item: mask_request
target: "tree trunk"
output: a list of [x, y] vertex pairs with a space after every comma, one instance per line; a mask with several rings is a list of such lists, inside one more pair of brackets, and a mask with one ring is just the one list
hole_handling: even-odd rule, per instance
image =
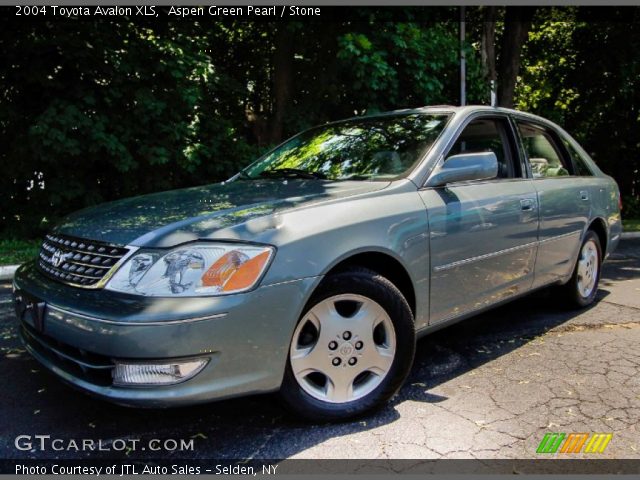
[[495, 42], [495, 32], [497, 9], [495, 6], [481, 7], [484, 9], [483, 20], [483, 25], [481, 33], [481, 60], [485, 76], [488, 79], [490, 90], [492, 85], [496, 86], [497, 78], [496, 65]]
[[270, 134], [270, 139], [271, 143], [278, 143], [282, 140], [284, 119], [291, 100], [291, 94], [293, 70], [294, 51], [293, 49], [294, 41], [292, 33], [285, 25], [280, 25], [275, 35], [275, 47], [273, 69], [274, 67], [273, 75], [274, 109], [271, 123]]
[[527, 38], [533, 16], [535, 12], [535, 7], [506, 7], [505, 26], [500, 54], [499, 71], [498, 76], [499, 80], [498, 99], [498, 105], [505, 107], [513, 107], [515, 85], [521, 62], [521, 53], [522, 47]]

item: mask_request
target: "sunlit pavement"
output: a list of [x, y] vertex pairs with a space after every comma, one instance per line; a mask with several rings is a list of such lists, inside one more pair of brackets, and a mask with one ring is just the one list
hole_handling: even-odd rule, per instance
[[[25, 353], [17, 339], [16, 324], [10, 301], [10, 284], [0, 284], [0, 376], [3, 386], [0, 402], [0, 424], [1, 458], [52, 458], [52, 452], [20, 452], [13, 447], [16, 435], [48, 434], [65, 439], [101, 439], [107, 444], [117, 438], [194, 439], [195, 451], [166, 454], [164, 458], [259, 459], [290, 458], [537, 458], [536, 449], [546, 432], [613, 432], [613, 438], [604, 453], [597, 458], [640, 458], [640, 240], [625, 240], [604, 269], [597, 305], [580, 312], [565, 310], [545, 291], [436, 333], [419, 342], [416, 361], [409, 381], [387, 408], [364, 419], [337, 425], [310, 425], [296, 420], [281, 409], [274, 396], [267, 395], [172, 410], [138, 410], [119, 407], [88, 397], [62, 384]], [[77, 458], [88, 454], [55, 451], [55, 457]], [[130, 458], [147, 458], [148, 452], [130, 452]]]

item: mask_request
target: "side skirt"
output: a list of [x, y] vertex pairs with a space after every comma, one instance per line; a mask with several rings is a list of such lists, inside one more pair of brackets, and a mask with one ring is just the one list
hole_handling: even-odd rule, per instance
[[542, 290], [551, 286], [562, 284], [562, 281], [556, 281], [524, 291], [476, 310], [467, 312], [455, 317], [447, 319], [432, 325], [429, 325], [421, 329], [416, 332], [417, 338], [419, 339], [429, 334], [448, 327], [462, 321], [488, 311], [499, 307], [537, 291]]

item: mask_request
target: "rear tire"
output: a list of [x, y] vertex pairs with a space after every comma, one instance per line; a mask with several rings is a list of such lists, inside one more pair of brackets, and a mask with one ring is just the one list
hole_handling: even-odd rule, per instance
[[571, 279], [563, 286], [564, 296], [569, 306], [575, 308], [583, 308], [588, 306], [593, 303], [597, 294], [602, 262], [602, 253], [600, 241], [598, 236], [594, 231], [590, 230], [585, 235]]
[[416, 343], [415, 328], [411, 309], [401, 293], [389, 280], [368, 269], [358, 268], [335, 274], [327, 277], [310, 299], [293, 335], [280, 395], [287, 407], [300, 416], [315, 421], [338, 421], [358, 416], [384, 404], [400, 389], [412, 366]]

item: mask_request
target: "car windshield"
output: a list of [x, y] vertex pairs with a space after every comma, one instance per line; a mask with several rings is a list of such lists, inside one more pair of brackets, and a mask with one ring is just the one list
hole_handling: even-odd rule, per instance
[[298, 178], [340, 180], [387, 180], [402, 176], [410, 171], [434, 142], [443, 129], [449, 117], [447, 114], [405, 114], [374, 117], [340, 122], [314, 128], [302, 133], [281, 145], [242, 171], [239, 178], [251, 179], [262, 178]]

